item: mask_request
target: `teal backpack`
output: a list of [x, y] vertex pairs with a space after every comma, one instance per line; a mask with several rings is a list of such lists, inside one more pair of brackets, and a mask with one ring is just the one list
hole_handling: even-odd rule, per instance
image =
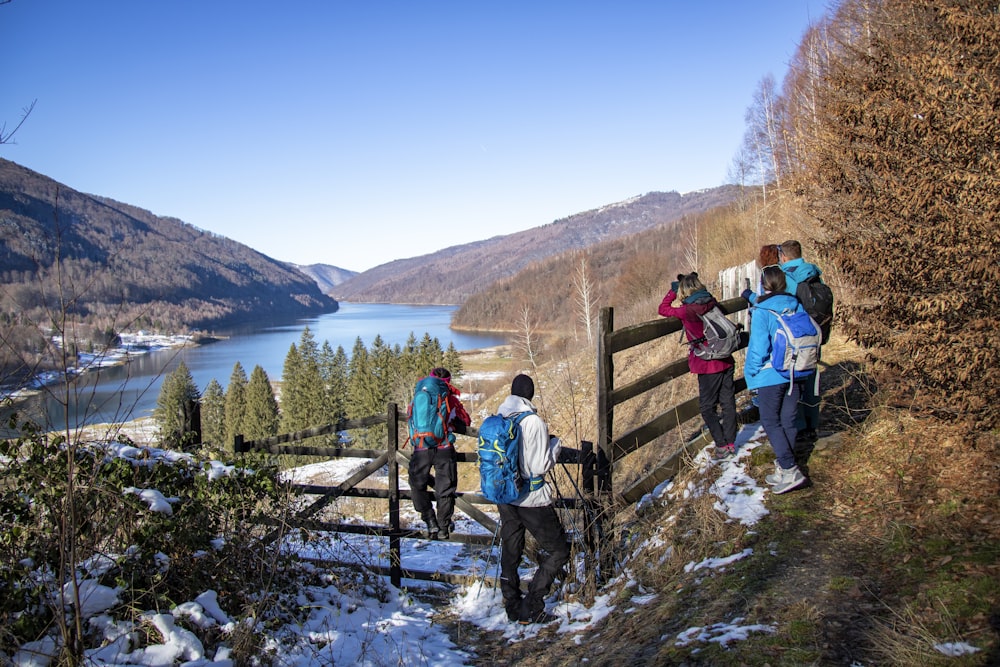
[[446, 382], [434, 376], [428, 376], [419, 380], [415, 386], [414, 397], [408, 408], [408, 430], [409, 440], [414, 449], [436, 448], [442, 446], [450, 445], [454, 438], [449, 438], [447, 426], [449, 414], [448, 398], [449, 390]]

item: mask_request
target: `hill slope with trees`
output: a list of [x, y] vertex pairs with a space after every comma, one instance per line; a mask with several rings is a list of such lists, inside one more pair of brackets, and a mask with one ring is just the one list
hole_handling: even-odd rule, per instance
[[207, 329], [263, 317], [302, 316], [335, 310], [337, 302], [322, 293], [314, 281], [290, 266], [234, 241], [196, 228], [181, 221], [98, 196], [84, 194], [12, 162], [0, 159], [0, 282], [4, 286], [2, 310], [7, 320], [45, 322], [45, 311], [55, 309], [54, 294], [73, 304], [73, 312], [93, 327], [116, 329], [127, 321], [131, 326], [152, 329]]
[[332, 293], [339, 299], [364, 302], [460, 304], [470, 295], [486, 288], [496, 281], [510, 277], [535, 262], [575, 249], [583, 249], [603, 241], [628, 236], [653, 227], [678, 221], [736, 200], [743, 192], [737, 185], [720, 187], [682, 195], [676, 192], [656, 192], [575, 215], [535, 228], [468, 244], [449, 247], [428, 255], [394, 261], [371, 269], [337, 286]]

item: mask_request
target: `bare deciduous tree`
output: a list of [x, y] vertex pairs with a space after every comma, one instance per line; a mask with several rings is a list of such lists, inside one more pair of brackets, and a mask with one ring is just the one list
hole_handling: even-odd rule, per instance
[[589, 276], [586, 257], [581, 254], [574, 276], [575, 300], [579, 310], [579, 317], [585, 329], [588, 345], [593, 345], [593, 335], [595, 287]]

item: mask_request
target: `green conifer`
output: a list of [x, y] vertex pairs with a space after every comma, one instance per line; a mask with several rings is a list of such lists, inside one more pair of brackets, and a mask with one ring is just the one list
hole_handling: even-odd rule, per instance
[[243, 423], [246, 406], [246, 389], [248, 381], [245, 371], [238, 360], [234, 366], [226, 392], [225, 411], [226, 451], [232, 451], [235, 436], [243, 434]]
[[206, 387], [201, 400], [202, 439], [204, 443], [210, 444], [216, 447], [225, 447], [225, 392], [220, 383], [213, 378]]
[[279, 416], [279, 409], [269, 377], [260, 365], [256, 365], [251, 374], [246, 390], [246, 407], [244, 417], [244, 437], [248, 440], [264, 439], [278, 434]]
[[153, 416], [159, 427], [161, 443], [166, 447], [187, 447], [201, 441], [200, 408], [198, 404], [200, 397], [197, 387], [186, 365], [182, 360], [175, 370], [163, 380]]

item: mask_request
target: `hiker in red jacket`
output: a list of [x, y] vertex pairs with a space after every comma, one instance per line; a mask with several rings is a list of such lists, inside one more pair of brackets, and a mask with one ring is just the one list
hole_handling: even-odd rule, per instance
[[[698, 376], [700, 413], [715, 443], [713, 458], [721, 461], [733, 458], [736, 454], [735, 441], [737, 426], [734, 379], [735, 361], [731, 355], [723, 359], [706, 360], [696, 356], [693, 345], [689, 345], [688, 363], [690, 372]], [[700, 316], [719, 304], [698, 277], [696, 272], [678, 276], [678, 280], [673, 282], [658, 309], [659, 316], [676, 317], [681, 320], [686, 337], [689, 342], [705, 339], [704, 325]], [[679, 306], [672, 305], [677, 298], [682, 299]], [[717, 411], [717, 406], [721, 407], [721, 422]]]

